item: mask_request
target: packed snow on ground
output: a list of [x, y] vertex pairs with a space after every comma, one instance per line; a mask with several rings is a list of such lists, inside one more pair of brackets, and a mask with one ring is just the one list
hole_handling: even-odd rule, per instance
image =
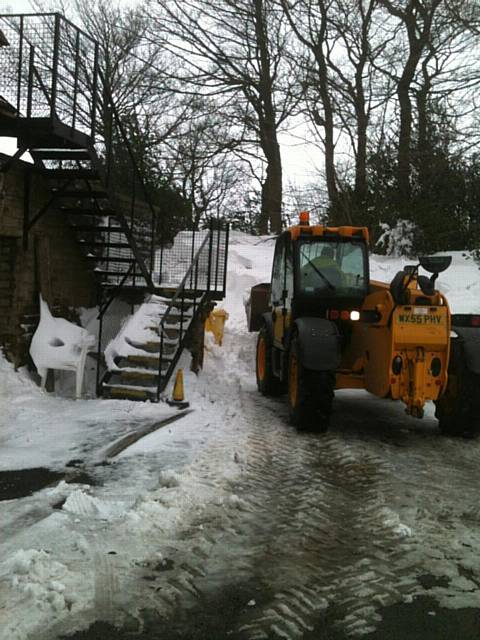
[[[104, 620], [113, 615], [109, 599], [112, 569], [109, 562], [119, 562], [115, 569], [124, 579], [120, 597], [124, 597], [123, 610], [129, 610], [134, 593], [145, 608], [149, 605], [147, 584], [134, 582], [136, 568], [166, 559], [172, 546], [182, 544], [177, 532], [207, 517], [210, 509], [222, 504], [225, 509], [242, 509], [242, 499], [231, 490], [231, 480], [239, 476], [248, 448], [248, 427], [243, 419], [241, 389], [254, 390], [254, 335], [246, 333], [244, 302], [251, 286], [269, 280], [275, 239], [267, 237], [255, 238], [233, 231], [230, 241], [227, 297], [221, 305], [230, 313], [222, 349], [208, 336], [204, 370], [198, 378], [188, 371], [188, 355], [182, 356], [187, 397], [194, 411], [182, 420], [149, 435], [124, 451], [113, 464], [97, 467], [110, 443], [139, 426], [156, 421], [175, 412], [168, 405], [97, 399], [75, 401], [41, 391], [24, 368], [18, 372], [0, 356], [0, 470], [45, 467], [64, 471], [68, 462], [75, 459], [94, 472], [99, 484], [95, 486], [65, 481], [24, 498], [2, 502], [2, 535], [0, 542], [0, 639], [20, 640], [50, 628], [63, 632], [92, 623], [99, 606]], [[437, 287], [446, 294], [454, 312], [480, 312], [480, 273], [477, 265], [466, 253], [454, 252], [452, 267], [440, 276]], [[372, 256], [371, 277], [388, 282], [409, 260]], [[408, 522], [402, 522], [393, 506], [385, 512], [383, 526], [409, 541], [418, 534]], [[480, 550], [479, 535], [470, 531], [469, 546]], [[207, 469], [212, 481], [199, 483], [198, 476]], [[203, 542], [201, 525], [195, 524], [199, 546]], [[437, 558], [432, 557], [431, 564], [437, 572], [442, 569]], [[458, 584], [459, 593], [469, 591], [469, 584]], [[477, 595], [471, 596], [472, 606], [479, 606]], [[476, 568], [474, 556], [469, 555], [470, 566]], [[84, 311], [82, 317], [92, 319], [94, 314]], [[189, 538], [185, 554], [193, 544]]]

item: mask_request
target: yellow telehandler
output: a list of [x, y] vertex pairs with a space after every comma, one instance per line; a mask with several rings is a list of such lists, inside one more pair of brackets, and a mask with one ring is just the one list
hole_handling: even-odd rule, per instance
[[[327, 227], [309, 224], [308, 212], [301, 212], [299, 224], [288, 229], [277, 238], [274, 255], [271, 283], [252, 287], [249, 311], [249, 331], [258, 331], [256, 358], [257, 389], [264, 395], [288, 395], [290, 420], [297, 428], [324, 431], [328, 428], [335, 389], [365, 389], [378, 397], [402, 400], [409, 415], [422, 418], [426, 401], [434, 401], [441, 431], [449, 435], [473, 435], [480, 429], [480, 315], [451, 315], [446, 297], [435, 288], [435, 280], [451, 263], [451, 256], [420, 257], [419, 264], [406, 267], [397, 273], [390, 284], [369, 280], [368, 229], [352, 227]], [[430, 277], [419, 273], [420, 267], [430, 273]]]

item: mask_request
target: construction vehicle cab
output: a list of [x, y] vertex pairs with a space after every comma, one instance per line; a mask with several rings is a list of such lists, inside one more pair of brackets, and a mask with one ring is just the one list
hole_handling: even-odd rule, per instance
[[[451, 378], [458, 378], [451, 365], [451, 315], [446, 298], [435, 287], [436, 276], [450, 265], [451, 257], [427, 257], [397, 273], [391, 284], [369, 280], [368, 233], [367, 228], [310, 226], [304, 211], [299, 225], [289, 228], [276, 239], [271, 284], [254, 287], [251, 294], [250, 330], [259, 330], [256, 357], [257, 388], [265, 395], [279, 395], [287, 391], [291, 421], [298, 427], [325, 430], [328, 426], [335, 389], [347, 388], [364, 389], [379, 397], [402, 400], [410, 416], [422, 417], [425, 403], [432, 400], [436, 403], [440, 425], [447, 433], [457, 433], [462, 427], [452, 418], [459, 395], [449, 383], [449, 363]], [[461, 345], [480, 365], [480, 342]], [[420, 267], [430, 273], [430, 277], [419, 273]], [[469, 419], [478, 421], [471, 409]]]

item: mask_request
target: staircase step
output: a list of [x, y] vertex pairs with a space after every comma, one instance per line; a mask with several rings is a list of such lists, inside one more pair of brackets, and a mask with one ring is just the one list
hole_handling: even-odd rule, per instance
[[[110, 271], [104, 270], [100, 268], [96, 268], [94, 272], [96, 276], [101, 277], [123, 277], [128, 270], [126, 267], [124, 271]], [[145, 280], [143, 276], [137, 271], [135, 274], [135, 280], [138, 286], [139, 280]], [[133, 279], [133, 273], [128, 277]]]
[[[130, 355], [123, 359], [127, 365], [127, 366], [140, 368], [143, 367], [147, 370], [152, 370], [158, 373], [159, 363], [159, 358], [154, 356], [142, 355]], [[162, 358], [162, 363], [165, 362], [165, 363], [170, 362], [173, 358], [173, 354], [165, 354]], [[123, 366], [118, 363], [120, 367]], [[166, 367], [162, 367], [163, 370]]]
[[102, 232], [109, 233], [107, 232], [116, 233], [123, 233], [123, 227], [112, 227], [97, 225], [76, 225], [71, 224], [72, 228], [77, 231], [88, 233], [98, 233]]
[[[179, 330], [178, 325], [165, 325], [164, 328], [165, 334], [170, 338], [176, 336], [178, 336], [179, 332]], [[160, 329], [158, 325], [151, 325], [146, 327], [144, 327], [148, 330], [150, 330], [154, 332], [158, 335], [160, 335]], [[184, 325], [184, 331], [186, 331], [186, 327]], [[168, 334], [170, 333], [171, 335]]]
[[57, 194], [57, 197], [66, 198], [75, 198], [82, 199], [80, 198], [99, 199], [108, 199], [108, 193], [104, 190], [95, 190], [81, 189], [75, 190], [67, 190]]
[[[93, 255], [86, 255], [86, 259], [95, 261], [100, 262], [110, 262], [126, 264], [130, 264], [136, 261], [134, 256], [128, 258], [126, 257], [103, 256]], [[118, 276], [118, 273], [114, 274]]]
[[31, 149], [30, 154], [34, 157], [44, 160], [90, 160], [91, 158], [90, 154], [87, 150], [81, 149], [58, 149], [58, 150], [38, 148], [39, 149]]
[[131, 245], [127, 243], [115, 242], [97, 242], [80, 239], [82, 246], [87, 246], [93, 248], [114, 248], [131, 249]]
[[[127, 269], [124, 271], [118, 271], [106, 272], [99, 268], [95, 268], [94, 273], [98, 276], [107, 277], [109, 278], [114, 277], [121, 278], [127, 273]], [[135, 276], [135, 280], [136, 286], [146, 286], [143, 276], [136, 273]], [[107, 286], [115, 284], [108, 280], [100, 283], [101, 284]], [[131, 284], [127, 283], [125, 286], [127, 287], [132, 286]], [[133, 278], [133, 276], [129, 276], [129, 278]]]
[[136, 400], [143, 401], [150, 399], [156, 399], [156, 389], [148, 388], [136, 387], [132, 385], [110, 384], [103, 383], [102, 387], [105, 393], [104, 394], [111, 398]]
[[61, 212], [67, 215], [81, 215], [98, 216], [102, 217], [105, 216], [114, 215], [116, 212], [112, 209], [104, 208], [106, 209], [92, 208], [68, 207], [60, 207]]
[[[157, 354], [160, 352], [161, 344], [159, 340], [157, 341], [137, 342], [133, 340], [126, 338], [126, 342], [135, 348], [140, 349], [148, 353], [153, 353]], [[178, 340], [172, 340], [164, 338], [163, 345], [164, 355], [167, 356], [175, 353], [176, 348], [178, 344]], [[157, 360], [158, 363], [158, 357]]]
[[159, 298], [150, 301], [150, 304], [157, 304], [167, 308], [171, 304], [173, 309], [181, 309], [183, 306], [184, 312], [189, 310], [193, 305], [193, 300], [185, 299], [182, 303], [182, 299], [177, 299], [174, 303], [168, 298]]
[[45, 176], [49, 179], [65, 178], [68, 179], [77, 179], [98, 180], [100, 179], [99, 175], [97, 171], [92, 169], [64, 168], [60, 169], [45, 169], [44, 172]]
[[129, 369], [122, 369], [111, 371], [112, 378], [118, 376], [121, 381], [130, 381], [130, 383], [138, 383], [139, 386], [146, 387], [155, 385], [155, 388], [159, 379], [158, 372], [153, 372], [149, 370], [136, 369], [133, 368]]

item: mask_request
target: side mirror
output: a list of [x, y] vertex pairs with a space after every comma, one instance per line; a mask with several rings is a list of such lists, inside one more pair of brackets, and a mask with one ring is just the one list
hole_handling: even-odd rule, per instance
[[419, 262], [422, 267], [430, 273], [437, 275], [447, 269], [450, 265], [452, 260], [452, 256], [424, 256], [419, 258]]
[[452, 260], [452, 256], [424, 256], [419, 258], [419, 263], [425, 270], [433, 274], [429, 280], [430, 286], [427, 285], [427, 289], [429, 289], [433, 292], [428, 294], [423, 285], [419, 283], [422, 290], [426, 295], [433, 295], [435, 288], [435, 282], [439, 273], [447, 269], [450, 265]]

